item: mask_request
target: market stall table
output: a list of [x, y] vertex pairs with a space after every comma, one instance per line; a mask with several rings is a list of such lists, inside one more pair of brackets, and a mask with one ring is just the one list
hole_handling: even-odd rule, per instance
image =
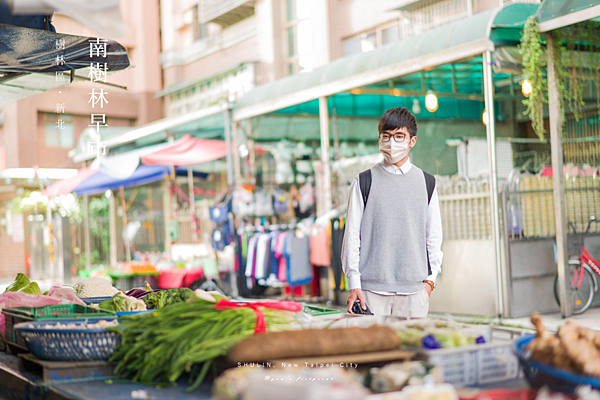
[[125, 291], [138, 287], [145, 287], [145, 282], [149, 283], [151, 287], [156, 287], [158, 283], [158, 277], [161, 273], [157, 272], [129, 273], [125, 273], [117, 271], [112, 271], [108, 273], [108, 274], [115, 283], [115, 286]]
[[19, 370], [17, 357], [0, 351], [0, 398], [37, 400], [71, 400], [75, 399], [100, 400], [132, 399], [131, 392], [138, 390], [142, 390], [146, 392], [149, 398], [156, 400], [161, 399], [211, 399], [210, 384], [204, 383], [192, 393], [186, 393], [187, 384], [182, 384], [177, 387], [157, 388], [152, 386], [116, 380], [111, 383], [106, 382], [110, 379], [106, 377], [100, 377], [93, 379], [70, 380], [50, 382], [43, 382], [42, 377], [31, 372]]

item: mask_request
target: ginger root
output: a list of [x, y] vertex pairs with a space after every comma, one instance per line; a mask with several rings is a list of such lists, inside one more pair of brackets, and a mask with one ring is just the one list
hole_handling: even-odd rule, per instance
[[560, 368], [583, 374], [600, 377], [600, 333], [593, 332], [591, 329], [578, 327], [574, 322], [569, 321], [560, 327], [556, 335], [547, 331], [543, 324], [539, 314], [531, 314], [531, 322], [536, 326], [536, 336], [530, 343], [527, 349], [531, 351], [531, 359]]

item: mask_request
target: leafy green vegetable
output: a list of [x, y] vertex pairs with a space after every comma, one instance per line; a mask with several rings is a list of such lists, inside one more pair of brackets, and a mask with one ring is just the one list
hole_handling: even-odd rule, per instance
[[[187, 391], [194, 390], [204, 379], [217, 357], [226, 355], [230, 347], [246, 337], [253, 335], [256, 322], [256, 314], [251, 308], [216, 310], [215, 303], [198, 299], [177, 304], [152, 312], [124, 318], [116, 330], [122, 333], [122, 339], [112, 356], [111, 361], [117, 362], [115, 373], [121, 377], [139, 382], [158, 384], [166, 382], [175, 384], [182, 374], [189, 374], [189, 382], [193, 383]], [[286, 326], [294, 319], [291, 312], [262, 308], [269, 331]], [[175, 288], [171, 293], [180, 293]], [[163, 296], [169, 296], [165, 289]], [[182, 289], [184, 295], [188, 292]]]
[[30, 282], [29, 284], [19, 290], [21, 292], [40, 295], [43, 293], [36, 282]]
[[100, 303], [98, 307], [103, 310], [120, 312], [123, 311], [141, 311], [146, 310], [144, 302], [140, 300], [130, 296], [126, 296], [124, 293], [119, 292], [111, 298]]
[[153, 292], [146, 295], [143, 299], [148, 309], [160, 309], [164, 307], [179, 303], [188, 301], [191, 298], [195, 298], [194, 294], [192, 290], [188, 288], [180, 288], [178, 289], [171, 289], [163, 290], [159, 292]]
[[5, 292], [16, 292], [23, 288], [31, 283], [31, 282], [27, 277], [26, 275], [22, 273], [18, 273], [16, 278], [14, 282], [6, 288]]

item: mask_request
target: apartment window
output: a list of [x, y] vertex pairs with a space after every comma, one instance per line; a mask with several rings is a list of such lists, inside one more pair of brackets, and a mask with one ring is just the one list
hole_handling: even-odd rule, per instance
[[190, 29], [192, 33], [192, 37], [193, 41], [196, 41], [205, 37], [206, 37], [206, 26], [200, 23], [199, 18], [199, 10], [198, 5], [193, 6], [193, 7], [186, 10], [183, 15], [183, 19], [184, 25]]
[[286, 55], [288, 73], [291, 75], [300, 72], [313, 70], [312, 48], [312, 31], [310, 19], [310, 2], [306, 0], [286, 0], [286, 16], [285, 33], [287, 50]]
[[50, 147], [73, 148], [74, 144], [73, 115], [69, 114], [64, 114], [46, 113], [45, 136], [45, 140], [46, 146]]
[[392, 22], [347, 38], [343, 40], [343, 46], [344, 56], [347, 56], [370, 51], [378, 47], [397, 41], [399, 37], [399, 30], [398, 21]]

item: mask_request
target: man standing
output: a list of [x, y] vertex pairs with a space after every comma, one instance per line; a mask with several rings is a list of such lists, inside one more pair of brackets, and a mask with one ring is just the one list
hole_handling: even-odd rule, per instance
[[417, 141], [417, 121], [407, 108], [394, 108], [386, 111], [379, 123], [379, 148], [385, 160], [355, 178], [352, 184], [349, 199], [345, 233], [342, 248], [342, 265], [349, 284], [348, 312], [356, 300], [360, 300], [363, 309], [368, 306], [375, 315], [389, 315], [414, 318], [426, 318], [429, 310], [429, 298], [441, 269], [442, 257], [442, 230], [439, 203], [434, 178], [410, 163], [409, 153]]

